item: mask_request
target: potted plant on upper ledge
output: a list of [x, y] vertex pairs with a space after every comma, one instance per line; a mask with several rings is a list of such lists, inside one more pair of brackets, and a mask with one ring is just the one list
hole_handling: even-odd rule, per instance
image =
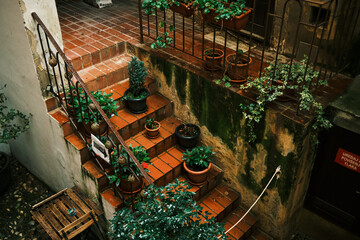
[[132, 57], [132, 61], [128, 64], [129, 82], [130, 88], [125, 91], [123, 99], [127, 101], [127, 106], [132, 113], [140, 114], [147, 111], [147, 106], [146, 102], [147, 98], [150, 94], [148, 90], [145, 87], [145, 79], [147, 75], [147, 72], [144, 65], [144, 61], [139, 61], [136, 57]]
[[212, 164], [211, 163], [211, 157], [216, 153], [211, 151], [211, 147], [199, 146], [197, 146], [190, 151], [186, 150], [183, 154], [182, 160], [184, 161], [183, 164], [184, 168], [188, 175], [191, 183], [195, 185], [199, 185], [203, 184], [206, 180], [207, 178], [208, 172], [211, 168]]
[[[8, 107], [3, 104], [7, 99], [2, 91], [6, 86], [0, 88], [0, 145], [4, 144], [8, 147], [8, 141], [16, 138], [22, 133], [29, 129], [30, 125], [30, 118], [31, 114], [28, 116], [19, 111], [20, 110], [11, 109], [7, 111]], [[4, 192], [8, 187], [10, 183], [11, 179], [10, 160], [9, 156], [4, 152], [0, 151], [0, 194]], [[21, 120], [18, 122], [14, 121]]]

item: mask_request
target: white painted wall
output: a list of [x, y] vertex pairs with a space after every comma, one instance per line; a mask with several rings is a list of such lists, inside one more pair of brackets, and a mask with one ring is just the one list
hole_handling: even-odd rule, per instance
[[[43, 20], [48, 26], [62, 45], [60, 29], [54, 0], [26, 0], [22, 2], [14, 1], [9, 1], [0, 8], [0, 78], [1, 84], [7, 83], [5, 93], [8, 98], [8, 105], [21, 111], [27, 114], [31, 113], [33, 116], [31, 121], [30, 130], [23, 134], [16, 140], [10, 142], [11, 149], [14, 156], [20, 161], [34, 174], [55, 190], [59, 190], [65, 187], [71, 187], [81, 179], [76, 180], [73, 176], [81, 177], [81, 171], [80, 158], [77, 152], [71, 151], [64, 139], [62, 131], [57, 122], [48, 115], [45, 103], [43, 99], [40, 81], [37, 74], [35, 62], [39, 52], [39, 48], [35, 53], [31, 50], [31, 46], [37, 46], [36, 38], [37, 40], [36, 24], [30, 15], [32, 11], [36, 11]], [[26, 29], [30, 30], [33, 33], [28, 35]]]

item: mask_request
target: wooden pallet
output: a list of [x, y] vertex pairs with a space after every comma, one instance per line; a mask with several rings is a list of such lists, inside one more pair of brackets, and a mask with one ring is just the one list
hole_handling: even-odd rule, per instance
[[[83, 196], [75, 189], [68, 189], [66, 188], [32, 207], [31, 213], [33, 217], [47, 233], [51, 239], [57, 240], [66, 239], [71, 239], [87, 229], [92, 225], [98, 221], [98, 217], [104, 213], [89, 199]], [[72, 208], [76, 209], [74, 215], [70, 217], [68, 210]]]

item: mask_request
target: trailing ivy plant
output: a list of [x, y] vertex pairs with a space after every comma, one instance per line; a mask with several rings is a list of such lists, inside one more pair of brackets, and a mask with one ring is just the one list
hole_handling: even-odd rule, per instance
[[[132, 173], [130, 167], [137, 176], [141, 176], [141, 173], [139, 169], [133, 161], [129, 159], [128, 155], [125, 150], [125, 149], [119, 146], [120, 152], [115, 149], [110, 158], [111, 160], [111, 164], [114, 170], [114, 173], [108, 176], [110, 183], [115, 183], [118, 187], [122, 178], [128, 180], [131, 175], [132, 178]], [[145, 170], [145, 171], [149, 172], [148, 167], [150, 163], [150, 159], [145, 149], [141, 146], [134, 146], [133, 148], [130, 143], [129, 148], [133, 153], [136, 158]]]
[[219, 235], [222, 239], [226, 239], [224, 223], [218, 223], [214, 217], [209, 218], [210, 214], [206, 211], [193, 200], [195, 193], [190, 191], [191, 187], [185, 182], [180, 182], [177, 178], [174, 183], [169, 184], [164, 187], [158, 187], [154, 185], [150, 185], [142, 194], [143, 198], [139, 199], [133, 207], [126, 207], [116, 212], [110, 221], [111, 223], [109, 235], [115, 240], [143, 239], [144, 240], [187, 240], [191, 239], [202, 240], [217, 240]]
[[29, 129], [30, 125], [30, 120], [31, 114], [27, 115], [15, 109], [9, 109], [5, 106], [5, 102], [7, 99], [4, 93], [2, 92], [6, 85], [0, 88], [0, 143], [8, 143], [9, 140], [15, 139], [22, 133]]
[[290, 65], [288, 64], [278, 62], [275, 68], [275, 62], [269, 62], [269, 66], [264, 69], [264, 72], [260, 78], [250, 79], [246, 85], [239, 86], [242, 89], [246, 89], [253, 88], [257, 93], [256, 103], [252, 103], [248, 105], [240, 104], [240, 108], [243, 110], [243, 114], [246, 121], [245, 124], [249, 131], [248, 136], [248, 140], [253, 143], [256, 139], [255, 129], [257, 124], [261, 121], [265, 111], [265, 107], [266, 103], [272, 102], [284, 95], [284, 91], [289, 90], [294, 90], [299, 102], [299, 111], [313, 111], [315, 117], [312, 126], [314, 130], [321, 128], [330, 128], [332, 125], [329, 120], [323, 116], [323, 109], [322, 104], [318, 103], [310, 91], [311, 87], [316, 85], [323, 86], [328, 84], [325, 80], [320, 80], [316, 83], [314, 79], [318, 78], [319, 72], [312, 69], [311, 64], [306, 68], [307, 57], [305, 55], [304, 59], [299, 62], [294, 62], [290, 70]]
[[212, 146], [208, 147], [202, 146], [198, 146], [190, 150], [186, 150], [183, 154], [182, 160], [186, 162], [186, 164], [191, 170], [196, 171], [201, 171], [207, 169], [211, 161], [211, 157], [216, 153], [211, 151]]
[[245, 9], [246, 0], [225, 0], [221, 1], [217, 0], [195, 0], [193, 5], [198, 7], [199, 9], [203, 9], [205, 14], [209, 14], [212, 9], [215, 9], [215, 13], [219, 13], [218, 14], [214, 19], [218, 20], [222, 19], [227, 20], [240, 15], [246, 12]]

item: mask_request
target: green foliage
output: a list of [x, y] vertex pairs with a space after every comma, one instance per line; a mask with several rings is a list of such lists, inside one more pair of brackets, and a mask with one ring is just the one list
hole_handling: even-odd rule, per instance
[[0, 143], [6, 143], [10, 140], [12, 139], [16, 139], [19, 135], [29, 129], [30, 125], [30, 120], [31, 114], [28, 116], [24, 114], [18, 110], [14, 109], [10, 109], [8, 110], [7, 111], [8, 107], [4, 105], [4, 104], [7, 99], [5, 95], [2, 91], [6, 86], [5, 84], [0, 90]]
[[185, 161], [187, 166], [191, 168], [191, 170], [197, 171], [201, 171], [209, 167], [209, 162], [211, 162], [211, 157], [216, 153], [211, 151], [212, 147], [198, 146], [190, 150], [186, 150], [183, 154], [182, 160]]
[[[129, 90], [129, 92], [127, 96], [124, 96], [124, 99], [131, 98], [131, 99], [143, 97], [145, 85], [145, 79], [147, 75], [147, 71], [145, 67], [144, 62], [139, 60], [135, 57], [132, 57], [131, 61], [128, 65], [129, 81], [130, 86], [128, 90]], [[129, 95], [130, 92], [131, 95]]]
[[186, 183], [176, 179], [174, 183], [170, 183], [164, 187], [158, 187], [151, 184], [145, 191], [145, 197], [136, 203], [133, 209], [126, 207], [116, 212], [111, 220], [110, 235], [114, 240], [144, 239], [142, 240], [187, 240], [191, 239], [202, 240], [217, 240], [217, 236], [221, 236], [221, 239], [226, 239], [225, 231], [223, 223], [218, 223], [214, 217], [210, 218], [210, 214], [197, 204], [193, 199], [194, 193], [190, 191], [191, 187]]
[[221, 82], [223, 82], [225, 87], [227, 87], [227, 88], [231, 86], [231, 82], [230, 84], [231, 78], [226, 75], [223, 75], [225, 76], [221, 79], [216, 80], [216, 84], [221, 84]]
[[[71, 107], [75, 114], [78, 122], [82, 122], [84, 120], [84, 124], [96, 122], [99, 123], [103, 119], [97, 109], [92, 109], [94, 114], [91, 113], [89, 105], [92, 103], [89, 97], [85, 94], [84, 90], [79, 86], [78, 91], [72, 86], [70, 88], [70, 93], [67, 93], [67, 98], [69, 107]], [[112, 97], [112, 93], [108, 94], [103, 91], [97, 91], [95, 92], [91, 91], [91, 93], [107, 116], [110, 119], [113, 115], [117, 115], [118, 106]]]
[[[129, 159], [128, 155], [125, 150], [125, 149], [119, 146], [120, 152], [115, 149], [111, 156], [111, 163], [115, 172], [112, 175], [108, 175], [108, 180], [109, 178], [110, 183], [114, 183], [119, 186], [121, 179], [128, 179], [132, 173], [130, 167], [137, 176], [141, 176], [141, 173], [139, 169], [132, 160]], [[147, 168], [150, 160], [146, 151], [142, 146], [136, 146], [132, 147], [130, 143], [129, 148], [133, 153], [136, 158], [145, 170], [145, 171], [150, 172]]]
[[227, 20], [245, 13], [245, 9], [244, 11], [246, 0], [225, 0], [221, 1], [217, 0], [195, 0], [194, 4], [194, 8], [197, 5], [199, 9], [203, 9], [205, 14], [210, 13], [211, 9], [215, 9], [215, 13], [219, 14], [214, 18], [218, 20], [223, 19]]
[[159, 126], [158, 123], [155, 122], [154, 118], [148, 118], [147, 120], [146, 118], [145, 124], [147, 128], [151, 129], [155, 129]]
[[305, 55], [304, 59], [299, 62], [294, 62], [290, 70], [290, 65], [278, 62], [275, 68], [275, 62], [270, 62], [270, 64], [265, 70], [261, 78], [249, 79], [248, 84], [240, 87], [242, 89], [246, 89], [253, 88], [258, 93], [258, 97], [256, 99], [256, 103], [252, 103], [248, 105], [241, 104], [240, 107], [243, 111], [246, 122], [246, 126], [249, 130], [248, 141], [253, 142], [257, 139], [254, 131], [257, 123], [259, 123], [263, 116], [265, 111], [265, 104], [274, 101], [280, 96], [284, 95], [284, 90], [294, 90], [298, 94], [299, 108], [300, 111], [309, 111], [313, 110], [315, 116], [315, 120], [312, 126], [314, 130], [321, 128], [328, 128], [332, 126], [329, 120], [323, 116], [323, 109], [322, 104], [318, 103], [310, 91], [311, 87], [316, 85], [323, 86], [328, 84], [325, 80], [319, 80], [317, 84], [314, 80], [318, 77], [319, 73], [313, 70], [310, 63], [306, 71], [306, 67], [307, 57]]

